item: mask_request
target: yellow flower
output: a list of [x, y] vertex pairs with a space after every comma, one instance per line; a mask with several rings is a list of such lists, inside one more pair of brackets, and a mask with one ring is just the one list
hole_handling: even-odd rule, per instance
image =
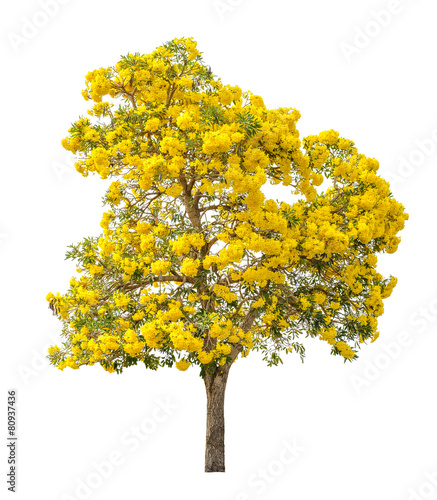
[[151, 263], [151, 270], [153, 274], [157, 275], [166, 273], [170, 269], [172, 264], [168, 261], [156, 261]]
[[180, 268], [180, 272], [185, 275], [188, 276], [193, 277], [197, 275], [197, 271], [200, 264], [200, 260], [198, 259], [197, 259], [185, 258]]
[[302, 310], [305, 311], [309, 308], [311, 307], [311, 303], [305, 296], [301, 294], [299, 297], [299, 302]]
[[347, 359], [353, 358], [355, 356], [355, 352], [347, 343], [343, 341], [338, 341], [335, 345], [338, 349], [343, 357]]
[[175, 363], [178, 370], [182, 371], [186, 371], [191, 364], [189, 361], [183, 358]]
[[49, 354], [52, 355], [56, 354], [60, 350], [58, 346], [51, 346], [48, 350]]
[[213, 352], [207, 352], [202, 350], [197, 353], [197, 357], [199, 361], [203, 364], [207, 364], [211, 362], [213, 360], [214, 354]]
[[261, 297], [259, 299], [252, 303], [252, 307], [255, 308], [259, 308], [265, 305], [265, 299]]
[[314, 299], [317, 304], [322, 304], [324, 303], [326, 299], [326, 295], [325, 294], [320, 292], [316, 292], [314, 295]]

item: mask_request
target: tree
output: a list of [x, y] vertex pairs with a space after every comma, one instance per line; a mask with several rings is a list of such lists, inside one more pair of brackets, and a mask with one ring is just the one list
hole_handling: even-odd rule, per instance
[[[70, 246], [65, 257], [76, 260], [80, 277], [73, 277], [65, 295], [48, 293], [50, 309], [62, 320], [64, 343], [49, 348], [49, 361], [60, 369], [99, 364], [107, 371], [120, 373], [126, 367], [142, 363], [149, 369], [175, 365], [181, 372], [198, 365], [207, 393], [206, 472], [224, 471], [224, 397], [229, 371], [233, 363], [253, 350], [260, 351], [269, 366], [282, 363], [281, 355], [292, 352], [304, 359], [303, 336], [317, 337], [329, 344], [331, 353], [351, 362], [362, 345], [378, 338], [377, 319], [383, 312], [383, 299], [390, 295], [397, 279], [383, 277], [376, 269], [378, 252], [394, 253], [401, 239], [397, 235], [408, 217], [403, 206], [393, 198], [387, 182], [377, 174], [378, 161], [358, 153], [353, 142], [330, 130], [301, 139], [295, 125], [301, 115], [294, 108], [267, 109], [261, 97], [221, 82], [204, 63], [193, 39], [183, 38], [166, 43], [148, 55], [128, 54], [113, 67], [88, 72], [83, 97], [93, 103], [88, 115], [73, 123], [62, 145], [77, 156], [76, 169], [84, 176], [91, 174], [114, 179], [103, 200], [108, 208], [101, 220], [103, 233]], [[287, 201], [267, 199], [261, 188], [267, 183], [288, 188]]]

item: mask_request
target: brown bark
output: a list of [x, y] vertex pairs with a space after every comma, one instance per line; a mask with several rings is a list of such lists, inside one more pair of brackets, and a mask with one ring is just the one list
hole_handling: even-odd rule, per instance
[[[205, 472], [225, 472], [225, 431], [224, 404], [225, 392], [229, 371], [232, 365], [242, 350], [241, 344], [233, 344], [231, 348], [230, 358], [230, 362], [223, 366], [218, 366], [213, 373], [206, 373], [204, 380], [207, 397], [207, 415], [206, 436], [205, 459]], [[240, 326], [246, 332], [250, 329], [256, 316], [256, 309], [250, 309], [246, 315]]]
[[206, 374], [204, 379], [207, 397], [207, 414], [206, 437], [205, 460], [205, 472], [225, 472], [225, 444], [224, 440], [225, 436], [224, 405], [225, 390], [230, 366], [225, 367], [218, 367], [213, 374]]

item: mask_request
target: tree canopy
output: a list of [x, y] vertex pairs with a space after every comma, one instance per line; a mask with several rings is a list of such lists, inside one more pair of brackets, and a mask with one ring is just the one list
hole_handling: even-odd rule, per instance
[[[198, 364], [202, 376], [258, 350], [269, 365], [277, 365], [285, 352], [305, 356], [303, 337], [316, 337], [329, 344], [331, 354], [353, 361], [362, 345], [378, 338], [377, 319], [383, 312], [383, 300], [391, 294], [397, 278], [384, 278], [376, 269], [378, 252], [395, 253], [400, 241], [398, 234], [408, 217], [402, 204], [393, 198], [388, 182], [378, 175], [378, 161], [358, 152], [353, 142], [332, 129], [300, 139], [296, 124], [301, 114], [294, 108], [267, 109], [261, 96], [224, 83], [204, 63], [193, 38], [180, 38], [167, 43], [148, 54], [127, 54], [114, 66], [88, 72], [83, 97], [92, 104], [87, 116], [74, 121], [62, 145], [77, 156], [76, 169], [84, 176], [92, 174], [114, 179], [103, 198], [107, 208], [101, 219], [102, 233], [70, 246], [66, 257], [76, 261], [78, 276], [72, 278], [67, 293], [46, 296], [52, 309], [62, 322], [63, 344], [49, 348], [49, 360], [60, 369], [98, 363], [107, 371], [120, 373], [124, 368], [142, 362], [148, 369], [175, 365], [181, 371]], [[267, 199], [262, 189], [268, 184], [288, 188], [287, 199]]]

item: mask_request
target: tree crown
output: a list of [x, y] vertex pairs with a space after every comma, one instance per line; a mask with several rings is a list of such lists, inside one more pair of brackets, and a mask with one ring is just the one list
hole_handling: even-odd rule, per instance
[[[377, 339], [377, 317], [383, 313], [383, 299], [390, 295], [397, 278], [384, 278], [376, 269], [378, 252], [394, 253], [401, 239], [397, 235], [408, 217], [403, 206], [392, 197], [388, 182], [377, 175], [378, 161], [358, 153], [354, 143], [331, 130], [300, 139], [296, 124], [301, 114], [293, 108], [267, 109], [261, 96], [221, 82], [204, 63], [193, 39], [184, 37], [165, 44], [148, 55], [128, 54], [113, 67], [88, 72], [83, 97], [92, 102], [91, 110], [72, 125], [62, 145], [77, 156], [76, 169], [84, 176], [92, 174], [115, 179], [106, 192], [101, 235], [70, 246], [66, 257], [76, 260], [80, 277], [72, 277], [67, 293], [47, 296], [50, 306], [63, 322], [63, 345], [49, 348], [49, 360], [60, 369], [100, 363], [109, 373], [140, 362], [152, 370], [165, 365], [185, 370], [192, 364], [201, 366], [201, 375], [222, 365], [228, 365], [253, 350], [260, 350], [269, 366], [282, 362], [280, 353], [295, 352], [305, 357], [301, 336], [317, 337], [331, 345], [331, 353], [352, 361], [363, 343]], [[267, 183], [288, 188], [288, 201], [267, 199], [262, 189]]]

